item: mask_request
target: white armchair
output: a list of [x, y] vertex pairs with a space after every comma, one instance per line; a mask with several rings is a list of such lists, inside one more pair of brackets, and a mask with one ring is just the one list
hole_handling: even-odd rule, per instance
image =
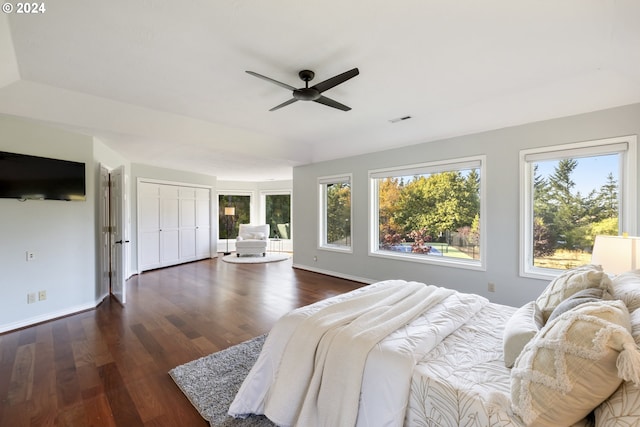
[[236, 241], [236, 253], [238, 257], [245, 254], [261, 254], [266, 257], [267, 247], [270, 229], [269, 224], [258, 225], [240, 224], [239, 227], [239, 232]]

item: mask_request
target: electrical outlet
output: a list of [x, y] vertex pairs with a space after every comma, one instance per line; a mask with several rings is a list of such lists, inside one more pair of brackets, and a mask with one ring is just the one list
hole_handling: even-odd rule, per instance
[[315, 256], [313, 258], [314, 262], [317, 262], [318, 258], [319, 257]]
[[38, 300], [41, 301], [46, 300], [47, 296], [46, 290], [40, 290], [38, 294]]
[[36, 293], [34, 292], [30, 293], [28, 293], [27, 298], [27, 303], [30, 304], [35, 303], [36, 301]]
[[494, 282], [489, 282], [488, 285], [488, 292], [496, 292], [496, 286]]
[[35, 253], [36, 252], [28, 251], [26, 253], [26, 258], [27, 262], [31, 261], [35, 261], [36, 258]]

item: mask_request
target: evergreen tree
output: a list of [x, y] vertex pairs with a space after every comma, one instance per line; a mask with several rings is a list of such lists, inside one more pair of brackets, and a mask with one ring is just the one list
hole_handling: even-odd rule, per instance
[[583, 217], [582, 207], [579, 199], [573, 195], [572, 191], [576, 183], [572, 180], [571, 176], [577, 165], [576, 159], [561, 159], [555, 168], [553, 173], [549, 178], [549, 202], [553, 211], [553, 221], [545, 224], [549, 229], [552, 235], [556, 236], [558, 239], [557, 243], [560, 247], [571, 248], [575, 247], [577, 243], [572, 232], [578, 224], [579, 219]]
[[607, 176], [606, 183], [600, 187], [599, 198], [600, 205], [602, 208], [602, 214], [599, 219], [618, 217], [618, 182], [614, 178], [611, 172]]

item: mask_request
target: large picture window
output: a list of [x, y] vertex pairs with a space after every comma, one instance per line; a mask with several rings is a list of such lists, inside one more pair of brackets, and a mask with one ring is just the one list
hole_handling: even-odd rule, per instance
[[[218, 198], [219, 214], [219, 222], [218, 226], [219, 234], [219, 239], [234, 239], [238, 236], [239, 224], [249, 224], [251, 216], [250, 208], [251, 206], [251, 196], [247, 195], [239, 195], [219, 194]], [[233, 215], [225, 215], [225, 208], [233, 208]], [[227, 210], [230, 214], [232, 211]]]
[[291, 239], [291, 222], [290, 218], [291, 212], [291, 196], [288, 192], [287, 194], [264, 194], [265, 216], [265, 223], [270, 225], [270, 238]]
[[370, 171], [369, 175], [371, 187], [371, 253], [378, 256], [395, 257], [422, 262], [445, 263], [472, 268], [483, 268], [483, 193], [483, 157], [475, 157], [382, 170]]
[[635, 195], [630, 189], [630, 183], [635, 182], [635, 161], [628, 161], [635, 158], [635, 141], [635, 137], [603, 140], [530, 150], [521, 152], [522, 188], [522, 220], [523, 242], [521, 266], [521, 274], [527, 276], [554, 276], [558, 271], [590, 264], [595, 235], [618, 235], [624, 232], [635, 233]]
[[351, 239], [352, 223], [351, 196], [351, 175], [344, 175], [342, 176], [336, 176], [319, 178], [320, 208], [320, 247], [326, 249], [344, 251], [351, 251], [352, 243]]

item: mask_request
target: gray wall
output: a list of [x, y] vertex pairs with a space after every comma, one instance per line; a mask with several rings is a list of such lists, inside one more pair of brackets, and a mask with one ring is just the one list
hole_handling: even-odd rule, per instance
[[[294, 168], [293, 178], [294, 256], [294, 266], [344, 277], [373, 281], [394, 278], [420, 281], [483, 295], [495, 302], [517, 306], [536, 298], [549, 281], [523, 278], [519, 276], [519, 150], [628, 135], [640, 134], [640, 103], [607, 110], [513, 127], [416, 145], [392, 150], [303, 166]], [[487, 230], [482, 232], [487, 239], [487, 271], [477, 271], [368, 256], [368, 170], [399, 166], [482, 154], [486, 155], [486, 174], [483, 178], [487, 186]], [[352, 196], [353, 218], [353, 253], [349, 254], [318, 250], [318, 177], [345, 173], [353, 173]], [[487, 282], [496, 283], [496, 293], [487, 293]], [[632, 183], [635, 193], [638, 198], [637, 183]]]
[[[98, 262], [98, 241], [97, 164], [107, 159], [113, 163], [120, 161], [117, 156], [93, 138], [61, 130], [35, 122], [0, 115], [0, 150], [25, 154], [82, 162], [86, 164], [86, 201], [72, 202], [45, 200], [28, 200], [23, 202], [13, 199], [0, 199], [0, 332], [13, 329], [93, 307], [102, 299], [104, 293], [99, 284]], [[46, 300], [27, 305], [27, 293], [45, 290], [47, 294]], [[35, 261], [26, 262], [26, 251], [35, 252]]]

